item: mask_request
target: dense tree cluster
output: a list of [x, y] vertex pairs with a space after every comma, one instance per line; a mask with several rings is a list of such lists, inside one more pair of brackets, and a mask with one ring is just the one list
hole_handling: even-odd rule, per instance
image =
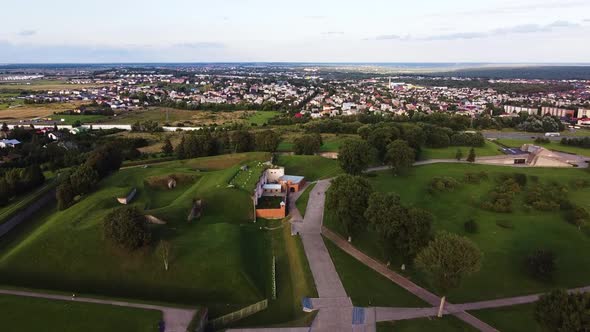
[[15, 196], [26, 193], [38, 187], [44, 183], [45, 178], [38, 164], [34, 164], [26, 168], [16, 168], [8, 169], [0, 175], [0, 207], [5, 205]]
[[320, 134], [307, 134], [297, 137], [294, 141], [294, 150], [295, 154], [300, 155], [312, 155], [320, 151], [320, 149], [323, 143], [322, 138]]
[[541, 296], [539, 300], [535, 305], [534, 314], [535, 320], [545, 327], [548, 331], [565, 332], [584, 332], [590, 330], [590, 321], [588, 318], [588, 313], [590, 310], [590, 293], [569, 293], [564, 290], [556, 290]]
[[116, 245], [127, 250], [134, 250], [149, 244], [151, 240], [151, 235], [145, 216], [139, 211], [137, 207], [125, 206], [116, 209], [106, 215], [103, 221], [103, 230], [105, 238], [111, 241]]
[[348, 139], [343, 142], [338, 151], [338, 161], [342, 169], [347, 173], [353, 175], [359, 175], [368, 168], [371, 162], [373, 162], [375, 153], [373, 149], [366, 141], [357, 139]]
[[574, 146], [579, 147], [586, 148], [590, 149], [590, 137], [584, 137], [582, 138], [563, 138], [560, 142], [561, 145]]
[[331, 186], [326, 195], [326, 208], [333, 212], [335, 217], [338, 221], [345, 233], [350, 236], [366, 227], [366, 220], [364, 216], [365, 210], [368, 204], [368, 199], [372, 192], [371, 186], [367, 180], [361, 177], [348, 175], [342, 175], [333, 180]]

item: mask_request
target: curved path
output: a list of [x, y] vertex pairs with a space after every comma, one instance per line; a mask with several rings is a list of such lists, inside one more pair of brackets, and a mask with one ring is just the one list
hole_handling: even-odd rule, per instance
[[0, 294], [30, 297], [75, 302], [80, 302], [100, 304], [126, 307], [161, 311], [163, 314], [163, 319], [165, 323], [166, 332], [186, 332], [190, 323], [197, 311], [197, 310], [186, 309], [138, 303], [134, 303], [121, 301], [107, 300], [83, 297], [75, 297], [53, 294], [34, 292], [11, 290], [6, 290], [0, 289]]

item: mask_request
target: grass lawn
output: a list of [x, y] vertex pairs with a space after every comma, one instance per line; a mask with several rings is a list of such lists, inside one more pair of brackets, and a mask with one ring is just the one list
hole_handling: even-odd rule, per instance
[[57, 332], [70, 332], [83, 331], [87, 332], [120, 331], [133, 332], [158, 331], [158, 323], [162, 317], [162, 313], [154, 310], [146, 310], [89, 303], [63, 301], [4, 295], [0, 295], [0, 310], [2, 314], [1, 326], [3, 331], [34, 332], [38, 331]]
[[316, 184], [312, 182], [308, 187], [300, 196], [296, 202], [296, 206], [299, 211], [300, 212], [302, 217], [304, 217], [308, 203], [311, 191], [312, 191]]
[[309, 326], [314, 314], [307, 314], [302, 311], [301, 301], [303, 297], [317, 297], [314, 280], [307, 262], [303, 246], [299, 237], [291, 236], [289, 224], [285, 221], [280, 221], [284, 227], [267, 232], [271, 242], [272, 253], [276, 258], [276, 270], [277, 300], [270, 299], [268, 309], [236, 323], [234, 327], [241, 326], [283, 326], [287, 327], [300, 326]]
[[355, 306], [412, 307], [428, 307], [429, 305], [420, 299], [360, 262], [339, 248], [329, 240], [324, 238], [324, 241], [348, 295], [350, 296]]
[[[351, 138], [359, 138], [359, 135], [353, 135], [343, 134], [339, 135], [331, 134], [322, 134], [323, 144], [320, 149], [320, 152], [337, 152], [340, 146], [344, 140]], [[293, 134], [285, 137], [280, 143], [278, 147], [278, 151], [287, 152], [293, 151], [294, 147], [294, 140], [298, 135]]]
[[[407, 176], [395, 177], [389, 172], [380, 172], [369, 179], [375, 190], [385, 192], [395, 192], [400, 195], [404, 204], [422, 207], [433, 213], [435, 217], [433, 227], [435, 231], [445, 230], [470, 237], [484, 253], [481, 271], [465, 279], [459, 288], [450, 292], [450, 301], [457, 303], [536, 293], [559, 287], [578, 287], [590, 284], [590, 257], [578, 253], [590, 251], [590, 238], [566, 221], [560, 211], [550, 212], [528, 211], [523, 205], [523, 194], [516, 195], [514, 203], [514, 212], [507, 214], [481, 210], [480, 204], [495, 184], [495, 179], [501, 174], [520, 172], [531, 176], [538, 176], [543, 184], [554, 180], [567, 186], [575, 179], [587, 177], [585, 170], [575, 169], [524, 168], [518, 169], [507, 167], [459, 164], [437, 164], [413, 168]], [[524, 258], [538, 248], [553, 250], [557, 259], [557, 269], [552, 282], [541, 282], [528, 277], [523, 265]], [[435, 176], [443, 175], [462, 179], [465, 172], [487, 171], [491, 179], [478, 184], [465, 184], [453, 192], [431, 195], [427, 190], [428, 183]], [[376, 234], [367, 231], [353, 237], [353, 244], [372, 256], [383, 261], [382, 251], [377, 247]], [[569, 198], [574, 203], [590, 210], [590, 188], [578, 190], [569, 187]], [[466, 234], [463, 224], [471, 217], [478, 222], [480, 230], [478, 234]], [[404, 273], [421, 285], [428, 287], [425, 277], [420, 273], [409, 268]], [[327, 211], [324, 224], [342, 234], [331, 214]], [[515, 224], [513, 229], [500, 228], [496, 223], [505, 219]], [[392, 263], [396, 269], [402, 262], [393, 258]]]
[[280, 113], [281, 112], [273, 111], [256, 111], [255, 113], [251, 115], [247, 118], [247, 122], [250, 124], [256, 124], [257, 126], [261, 126], [268, 123], [269, 120], [279, 115]]
[[425, 332], [429, 331], [444, 332], [476, 332], [478, 330], [463, 322], [456, 317], [447, 315], [442, 318], [425, 318], [392, 322], [385, 322], [377, 323], [377, 332]]
[[[457, 149], [460, 149], [463, 153], [463, 159], [467, 158], [471, 147], [461, 146], [452, 146], [445, 148], [423, 148], [421, 154], [420, 159], [424, 160], [431, 159], [455, 159]], [[499, 146], [493, 143], [486, 140], [484, 147], [476, 147], [475, 152], [478, 157], [499, 155], [503, 154], [500, 150]]]
[[230, 183], [239, 188], [251, 193], [254, 191], [255, 187], [259, 180], [266, 167], [262, 161], [254, 161], [246, 164], [245, 166], [249, 166], [247, 170], [242, 170], [240, 169], [232, 179]]
[[330, 159], [318, 156], [302, 156], [294, 155], [290, 156], [286, 155], [279, 155], [275, 163], [276, 164], [285, 167], [286, 174], [293, 175], [304, 176], [307, 181], [315, 181], [321, 179], [331, 178], [343, 173], [343, 172], [339, 165], [337, 160]]
[[534, 303], [501, 308], [472, 311], [470, 313], [485, 322], [491, 325], [502, 332], [518, 332], [522, 331], [539, 332], [548, 331], [534, 320]]
[[[254, 153], [169, 162], [152, 166], [124, 169], [102, 181], [97, 191], [65, 211], [47, 211], [39, 222], [39, 226], [13, 241], [0, 253], [0, 283], [21, 287], [42, 288], [110, 296], [206, 305], [211, 309], [210, 316], [248, 305], [268, 297], [270, 274], [269, 241], [264, 232], [250, 223], [252, 216], [250, 193], [244, 190], [227, 188], [228, 181], [236, 173], [240, 162], [266, 155]], [[154, 246], [130, 253], [118, 249], [104, 239], [102, 233], [102, 220], [107, 213], [119, 206], [114, 197], [131, 187], [136, 187], [139, 193], [131, 204], [169, 223], [162, 226], [152, 226], [154, 242], [160, 239], [170, 240], [174, 246], [173, 257], [169, 271], [164, 271], [162, 263], [154, 251]], [[184, 174], [195, 178], [192, 183], [183, 184], [172, 190], [150, 187], [144, 180], [153, 177], [164, 177], [171, 174]], [[202, 219], [188, 224], [186, 220], [194, 198], [204, 199], [204, 210]], [[232, 160], [233, 166], [222, 168]], [[210, 171], [198, 171], [202, 167]]]
[[574, 146], [562, 145], [558, 142], [552, 142], [544, 144], [540, 144], [534, 143], [534, 140], [530, 139], [526, 140], [512, 139], [499, 139], [498, 142], [507, 146], [512, 147], [516, 147], [520, 148], [524, 144], [532, 144], [544, 147], [551, 150], [559, 151], [568, 153], [572, 153], [585, 156], [590, 157], [590, 149], [579, 147]]

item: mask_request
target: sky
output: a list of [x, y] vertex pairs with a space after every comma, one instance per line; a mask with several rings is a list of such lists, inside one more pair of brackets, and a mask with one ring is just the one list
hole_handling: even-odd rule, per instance
[[84, 63], [119, 62], [431, 62], [568, 63], [590, 62], [590, 0], [402, 0], [299, 0], [295, 1], [273, 0], [65, 0], [20, 0], [3, 3], [0, 24], [0, 63]]

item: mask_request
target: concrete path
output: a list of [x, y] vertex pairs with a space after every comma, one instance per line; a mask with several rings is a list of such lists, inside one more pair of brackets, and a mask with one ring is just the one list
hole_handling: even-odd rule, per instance
[[100, 304], [135, 308], [161, 311], [163, 314], [163, 319], [166, 325], [166, 332], [186, 332], [187, 329], [197, 310], [186, 309], [147, 304], [126, 302], [122, 301], [106, 300], [82, 297], [77, 297], [73, 298], [70, 296], [32, 292], [0, 289], [0, 294], [30, 297], [47, 299], [74, 302], [79, 302]]
[[[434, 307], [438, 306], [440, 302], [440, 297], [417, 285], [405, 277], [391, 270], [385, 265], [364, 254], [338, 235], [324, 227], [323, 232], [324, 236], [330, 240], [341, 249], [359, 261], [387, 278], [406, 290], [420, 298]], [[482, 331], [488, 332], [497, 331], [496, 329], [459, 308], [455, 308], [453, 304], [447, 302], [446, 307], [446, 312], [451, 314]], [[397, 319], [409, 319], [404, 317], [418, 317], [425, 312], [424, 308], [419, 308], [409, 309], [401, 313], [397, 311], [400, 308], [394, 308], [389, 311], [382, 309], [376, 309], [376, 320], [382, 319], [400, 317]]]

